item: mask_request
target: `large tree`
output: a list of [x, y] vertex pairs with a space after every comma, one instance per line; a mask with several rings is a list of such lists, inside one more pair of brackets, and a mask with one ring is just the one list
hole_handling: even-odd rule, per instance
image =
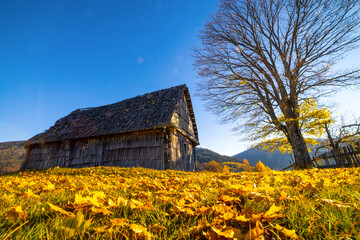
[[[299, 107], [302, 102], [311, 97], [316, 99], [321, 96], [332, 93], [342, 86], [347, 86], [358, 83], [360, 69], [350, 69], [342, 71], [334, 71], [334, 65], [345, 56], [347, 52], [356, 47], [360, 39], [359, 31], [359, 0], [221, 0], [218, 11], [209, 17], [199, 36], [202, 41], [202, 45], [194, 50], [195, 68], [203, 79], [200, 84], [200, 93], [207, 102], [209, 107], [226, 120], [235, 119], [242, 123], [243, 129], [258, 128], [270, 123], [279, 131], [283, 132], [292, 148], [297, 168], [307, 167], [311, 160], [301, 130], [299, 120]], [[283, 116], [287, 121], [279, 121], [279, 116]]]

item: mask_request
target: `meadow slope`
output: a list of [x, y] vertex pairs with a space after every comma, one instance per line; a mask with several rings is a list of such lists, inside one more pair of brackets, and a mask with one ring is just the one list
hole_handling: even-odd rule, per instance
[[262, 172], [221, 174], [206, 172], [193, 173], [176, 171], [161, 171], [139, 168], [95, 167], [97, 168], [69, 169], [56, 168], [40, 171], [28, 171], [0, 176], [0, 239], [171, 239], [352, 239], [360, 237], [360, 168], [343, 169], [290, 171], [285, 172], [273, 171], [264, 168]]

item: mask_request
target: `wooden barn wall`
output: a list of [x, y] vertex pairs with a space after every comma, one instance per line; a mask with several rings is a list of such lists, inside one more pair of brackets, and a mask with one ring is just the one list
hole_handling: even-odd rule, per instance
[[155, 131], [143, 132], [114, 136], [100, 137], [85, 139], [81, 139], [69, 141], [32, 146], [28, 155], [28, 159], [23, 165], [22, 169], [41, 169], [50, 168], [58, 166], [63, 167], [89, 167], [101, 165], [106, 166], [134, 167], [138, 166], [147, 168], [164, 169], [164, 157], [163, 136], [161, 130]]
[[184, 94], [176, 107], [176, 109], [173, 116], [172, 117], [171, 122], [176, 126], [183, 130], [187, 134], [195, 138], [194, 127], [193, 129], [193, 124], [190, 117], [190, 113], [185, 96]]
[[72, 151], [71, 155], [70, 160], [66, 167], [91, 167], [99, 165], [99, 162], [102, 157], [103, 147], [103, 140], [100, 136], [96, 138], [82, 139], [77, 140], [73, 140], [71, 144]]
[[171, 135], [171, 154], [170, 169], [173, 169], [187, 171], [194, 171], [195, 169], [195, 147], [193, 142], [189, 140], [189, 139], [179, 132], [175, 130]]
[[21, 169], [41, 169], [52, 168], [58, 166], [65, 166], [66, 161], [68, 160], [69, 154], [69, 147], [66, 141], [62, 144], [56, 143], [49, 143], [38, 145], [32, 146], [28, 150], [25, 161]]
[[124, 136], [116, 136], [109, 138], [107, 138], [103, 161], [100, 165], [109, 166], [134, 167], [137, 166], [162, 170], [165, 169], [164, 162], [164, 152], [163, 141], [164, 141], [162, 132], [159, 130], [144, 134], [135, 134], [123, 137]]

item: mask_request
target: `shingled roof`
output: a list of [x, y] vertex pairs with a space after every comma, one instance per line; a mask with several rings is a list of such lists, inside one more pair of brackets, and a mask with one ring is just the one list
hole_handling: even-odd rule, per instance
[[46, 131], [35, 136], [27, 141], [27, 145], [36, 144], [46, 142], [53, 142], [71, 139], [83, 138], [122, 133], [161, 128], [171, 125], [171, 118], [175, 110], [177, 104], [184, 93], [188, 102], [190, 113], [192, 119], [196, 137], [198, 140], [197, 130], [188, 89], [185, 84], [178, 86], [149, 93], [128, 99], [112, 104], [97, 107], [77, 109], [66, 116], [58, 120], [55, 124]]

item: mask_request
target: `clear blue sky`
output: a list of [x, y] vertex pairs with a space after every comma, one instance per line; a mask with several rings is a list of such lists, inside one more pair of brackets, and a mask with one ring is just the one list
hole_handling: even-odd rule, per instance
[[[218, 124], [217, 117], [206, 111], [200, 99], [194, 96], [196, 92], [195, 85], [200, 80], [193, 71], [191, 53], [191, 48], [199, 44], [197, 37], [200, 29], [208, 15], [217, 9], [217, 0], [168, 0], [96, 1], [92, 0], [84, 1], [29, 1], [5, 0], [0, 2], [0, 141], [25, 140], [53, 125], [55, 121], [78, 108], [91, 107], [112, 103], [141, 94], [181, 84], [187, 84], [191, 93], [198, 127], [201, 146], [228, 155], [233, 155], [246, 149], [249, 145], [239, 141], [240, 137], [231, 132], [231, 127]], [[339, 96], [340, 107], [346, 108], [355, 114], [359, 112], [359, 91], [351, 91]], [[353, 56], [352, 64], [358, 60], [358, 51]]]

